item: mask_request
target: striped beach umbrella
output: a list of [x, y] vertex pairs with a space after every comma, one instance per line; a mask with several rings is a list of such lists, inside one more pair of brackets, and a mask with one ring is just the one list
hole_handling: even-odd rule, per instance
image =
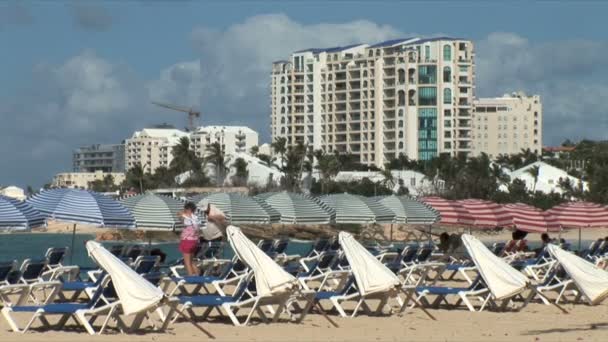
[[391, 196], [379, 197], [377, 199], [380, 203], [391, 211], [395, 216], [395, 223], [410, 224], [421, 224], [428, 225], [436, 223], [440, 220], [440, 216], [439, 212], [423, 202], [418, 201], [409, 196], [401, 196], [389, 195]]
[[502, 206], [494, 202], [476, 199], [467, 199], [456, 201], [466, 209], [473, 218], [473, 225], [479, 228], [505, 227], [510, 225], [512, 221], [512, 218], [508, 211]]
[[599, 204], [587, 202], [568, 202], [556, 206], [548, 210], [547, 212], [556, 218], [561, 227], [568, 228], [578, 228], [579, 232], [579, 236], [578, 249], [581, 250], [582, 236], [582, 228], [591, 228], [608, 227], [608, 208]]
[[12, 198], [0, 195], [0, 230], [8, 229], [23, 230], [28, 230], [35, 227], [43, 226], [45, 223], [45, 217], [33, 207], [29, 203]]
[[239, 193], [213, 193], [211, 194], [204, 194], [195, 196], [191, 199], [201, 210], [205, 209], [208, 203], [214, 205], [226, 215], [226, 219], [232, 224], [267, 224], [279, 221], [280, 217], [279, 213], [263, 202]]
[[135, 219], [136, 227], [140, 228], [159, 229], [169, 229], [171, 230], [183, 228], [183, 223], [178, 214], [184, 208], [184, 202], [172, 197], [150, 193], [123, 198], [120, 202], [131, 211]]
[[512, 223], [511, 225], [520, 230], [530, 232], [537, 232], [541, 233], [546, 232], [554, 232], [560, 230], [560, 225], [556, 217], [547, 212], [526, 204], [520, 203], [516, 203], [512, 204], [507, 204], [503, 207], [508, 211], [512, 218]]
[[275, 210], [280, 214], [280, 222], [287, 224], [328, 224], [332, 222], [335, 214], [330, 208], [321, 205], [311, 197], [303, 194], [288, 192], [272, 192], [260, 194], [254, 197], [257, 199], [264, 202]]
[[30, 204], [47, 218], [63, 221], [90, 224], [107, 227], [134, 227], [135, 221], [129, 210], [116, 200], [101, 194], [90, 191], [75, 189], [63, 189], [53, 189], [40, 192], [27, 200]]
[[422, 197], [420, 200], [439, 212], [440, 216], [439, 224], [454, 225], [473, 225], [474, 220], [471, 214], [460, 204], [456, 201], [430, 196], [432, 197]]
[[335, 211], [335, 223], [342, 223], [367, 224], [374, 223], [392, 223], [395, 215], [388, 209], [373, 199], [362, 196], [344, 193], [345, 194], [334, 194], [317, 197], [321, 203]]
[[568, 202], [554, 207], [548, 210], [547, 212], [555, 217], [561, 226], [569, 228], [583, 228], [604, 227], [608, 227], [608, 208], [602, 205], [588, 202]]

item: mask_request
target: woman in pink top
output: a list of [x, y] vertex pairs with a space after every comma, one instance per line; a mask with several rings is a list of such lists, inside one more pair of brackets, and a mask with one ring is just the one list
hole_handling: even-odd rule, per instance
[[193, 262], [194, 253], [197, 252], [200, 232], [199, 228], [200, 224], [199, 217], [195, 214], [196, 210], [196, 204], [189, 202], [184, 205], [184, 210], [180, 214], [181, 217], [185, 226], [181, 233], [180, 242], [178, 249], [183, 255], [184, 265], [189, 276], [190, 275], [198, 275], [199, 271]]

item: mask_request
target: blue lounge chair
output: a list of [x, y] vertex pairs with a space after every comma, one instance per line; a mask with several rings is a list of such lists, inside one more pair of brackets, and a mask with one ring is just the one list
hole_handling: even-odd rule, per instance
[[[60, 316], [60, 320], [55, 326], [59, 328], [65, 325], [69, 318], [73, 317], [78, 323], [84, 327], [89, 334], [94, 335], [96, 332], [89, 319], [90, 316], [93, 319], [101, 315], [107, 315], [106, 319], [98, 332], [101, 333], [105, 329], [110, 318], [114, 317], [119, 323], [119, 325], [124, 326], [119, 317], [114, 314], [119, 302], [114, 302], [110, 304], [98, 305], [101, 297], [110, 278], [105, 276], [103, 281], [89, 301], [85, 303], [56, 303], [41, 305], [20, 305], [5, 307], [2, 309], [2, 313], [13, 331], [24, 333], [28, 330], [36, 320], [40, 320], [45, 327], [51, 327], [46, 317], [51, 315]], [[34, 314], [24, 328], [20, 328], [16, 320], [11, 314], [15, 312], [29, 312]]]
[[63, 262], [64, 258], [69, 252], [69, 247], [52, 247], [47, 250], [45, 254], [45, 258], [47, 259], [47, 266], [46, 264], [47, 269], [51, 270], [55, 268], [63, 266], [62, 262]]

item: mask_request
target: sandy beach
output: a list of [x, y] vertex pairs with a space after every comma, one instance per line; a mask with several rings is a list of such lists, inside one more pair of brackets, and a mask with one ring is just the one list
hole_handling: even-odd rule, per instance
[[[227, 320], [222, 319], [211, 322], [202, 322], [203, 326], [220, 341], [400, 341], [404, 340], [417, 341], [605, 341], [608, 334], [608, 303], [593, 307], [581, 304], [564, 306], [570, 314], [563, 314], [554, 307], [533, 303], [519, 312], [470, 312], [463, 309], [437, 309], [429, 311], [438, 319], [434, 322], [418, 309], [412, 309], [400, 315], [378, 317], [360, 316], [353, 318], [340, 318], [335, 315], [330, 316], [340, 327], [335, 328], [319, 314], [311, 314], [300, 324], [285, 322], [270, 324], [255, 322], [253, 326], [243, 327], [235, 327]], [[202, 341], [210, 339], [188, 322], [177, 322], [165, 333], [145, 333], [126, 335], [113, 330], [100, 336], [89, 336], [82, 330], [70, 329], [63, 331], [31, 331], [25, 334], [9, 332], [6, 322], [2, 321], [0, 325], [0, 341], [81, 341], [85, 340], [106, 341]]]

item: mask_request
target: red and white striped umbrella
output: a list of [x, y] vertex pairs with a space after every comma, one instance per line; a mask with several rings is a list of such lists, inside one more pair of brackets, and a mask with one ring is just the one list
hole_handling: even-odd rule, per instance
[[548, 210], [547, 212], [557, 218], [559, 224], [564, 227], [571, 228], [581, 228], [604, 227], [608, 227], [608, 208], [599, 204], [587, 202], [568, 202], [554, 207]]
[[474, 221], [473, 217], [469, 213], [462, 205], [455, 201], [445, 199], [438, 197], [425, 197], [420, 199], [423, 202], [429, 205], [440, 213], [440, 218], [439, 224], [462, 225], [472, 225]]
[[498, 204], [490, 201], [474, 199], [467, 199], [456, 201], [467, 210], [474, 220], [472, 225], [482, 228], [504, 227], [510, 225], [512, 221], [512, 218], [508, 211]]
[[560, 225], [556, 217], [545, 211], [529, 205], [521, 203], [516, 203], [514, 204], [507, 204], [503, 207], [508, 211], [512, 218], [512, 225], [519, 230], [530, 232], [540, 232], [538, 233], [553, 231], [560, 231]]

